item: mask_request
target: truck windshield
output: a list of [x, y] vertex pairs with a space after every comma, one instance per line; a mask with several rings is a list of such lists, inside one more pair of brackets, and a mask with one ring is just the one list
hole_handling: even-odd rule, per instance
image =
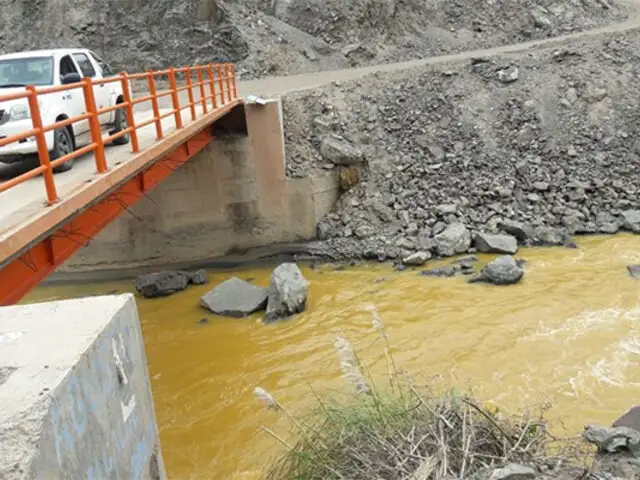
[[53, 61], [52, 57], [32, 57], [30, 58], [18, 58], [14, 59], [0, 60], [0, 88], [5, 88], [25, 86], [29, 85], [40, 86], [53, 85]]

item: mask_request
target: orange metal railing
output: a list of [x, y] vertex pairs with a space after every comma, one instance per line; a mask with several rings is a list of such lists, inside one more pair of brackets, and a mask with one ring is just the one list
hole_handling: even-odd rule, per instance
[[[156, 141], [164, 138], [162, 120], [173, 116], [176, 130], [183, 128], [182, 111], [189, 108], [192, 122], [198, 118], [197, 106], [201, 108], [203, 115], [226, 105], [238, 98], [234, 64], [211, 64], [158, 71], [149, 70], [143, 73], [132, 74], [122, 73], [117, 76], [96, 80], [85, 78], [81, 82], [67, 85], [38, 88], [29, 85], [23, 92], [0, 96], [0, 102], [27, 98], [33, 129], [0, 139], [0, 147], [34, 137], [37, 145], [39, 162], [38, 167], [0, 184], [0, 193], [43, 174], [48, 205], [59, 199], [54, 179], [53, 169], [66, 162], [88, 153], [93, 153], [98, 174], [105, 174], [109, 169], [106, 159], [105, 146], [122, 136], [129, 134], [132, 153], [140, 152], [138, 130], [155, 123]], [[86, 113], [47, 125], [43, 125], [38, 99], [40, 95], [66, 91], [82, 88], [84, 97]], [[89, 122], [91, 143], [52, 161], [47, 146], [45, 133], [85, 120]], [[123, 102], [98, 110], [92, 86], [117, 82], [122, 85]], [[103, 136], [98, 116], [123, 108], [127, 118], [127, 128], [113, 134]], [[134, 106], [150, 101], [153, 114], [152, 118], [135, 124]], [[138, 98], [133, 98], [130, 81], [146, 80], [149, 94]], [[170, 111], [161, 114], [158, 99], [170, 96], [172, 106]], [[169, 89], [157, 91], [157, 77], [168, 78]], [[181, 105], [179, 95], [183, 90], [188, 92], [188, 104]], [[185, 85], [178, 86], [178, 76], [185, 78]], [[194, 89], [198, 89], [199, 99], [194, 98]], [[195, 74], [196, 82], [192, 82]]]

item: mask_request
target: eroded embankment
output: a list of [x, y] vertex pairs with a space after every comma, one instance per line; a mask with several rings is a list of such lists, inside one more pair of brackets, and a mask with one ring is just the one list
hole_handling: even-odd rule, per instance
[[333, 84], [321, 90], [290, 95], [284, 99], [285, 129], [287, 135], [288, 175], [304, 176], [315, 170], [342, 168], [345, 187], [352, 187], [319, 226], [318, 235], [333, 256], [395, 259], [412, 250], [437, 250], [434, 238], [452, 223], [462, 223], [473, 231], [496, 232], [505, 221], [521, 222], [527, 242], [562, 244], [573, 234], [614, 233], [621, 229], [640, 232], [639, 198], [640, 130], [640, 86], [636, 80], [640, 65], [638, 32], [634, 31], [570, 43], [560, 48], [541, 48], [529, 52], [376, 75], [357, 81]]

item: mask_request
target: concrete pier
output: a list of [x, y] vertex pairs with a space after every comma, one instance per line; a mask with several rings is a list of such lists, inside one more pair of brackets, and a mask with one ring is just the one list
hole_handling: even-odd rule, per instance
[[166, 478], [159, 440], [141, 331], [134, 296], [128, 295], [100, 297], [0, 308], [0, 478], [4, 480], [41, 479], [79, 479], [92, 480], [115, 479], [139, 479], [162, 480]]

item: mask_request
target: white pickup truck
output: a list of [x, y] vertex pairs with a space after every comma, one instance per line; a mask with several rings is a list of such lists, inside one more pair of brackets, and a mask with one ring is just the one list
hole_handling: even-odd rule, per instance
[[[55, 50], [34, 51], [0, 55], [0, 96], [24, 90], [26, 86], [32, 85], [38, 87], [72, 84], [80, 81], [85, 77], [100, 79], [113, 75], [104, 61], [94, 53], [86, 49], [59, 49]], [[87, 112], [82, 88], [37, 96], [44, 126]], [[51, 160], [55, 160], [90, 142], [89, 123], [85, 120], [57, 130], [45, 133]], [[33, 129], [26, 98], [12, 101], [0, 102], [0, 139]], [[23, 161], [37, 154], [37, 146], [34, 137], [0, 147], [0, 163], [13, 163]], [[93, 86], [97, 108], [102, 108], [123, 102], [121, 81]], [[127, 118], [123, 108], [99, 116], [101, 128], [114, 133], [127, 128]], [[57, 167], [56, 172], [71, 170], [74, 161], [69, 161]], [[114, 144], [125, 144], [129, 142], [129, 135], [124, 135], [115, 140]]]

